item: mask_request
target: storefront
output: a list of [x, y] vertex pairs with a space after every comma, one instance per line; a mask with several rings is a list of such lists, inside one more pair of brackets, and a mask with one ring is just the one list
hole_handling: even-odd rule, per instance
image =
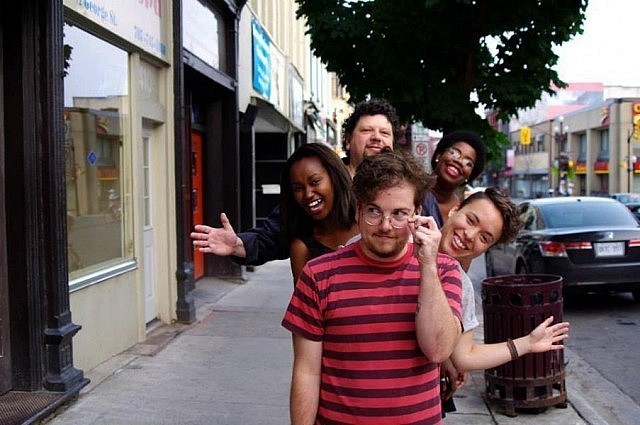
[[239, 58], [241, 69], [239, 93], [240, 110], [244, 111], [240, 129], [241, 157], [245, 159], [242, 163], [241, 193], [242, 211], [241, 229], [246, 229], [260, 224], [278, 203], [280, 190], [280, 173], [287, 159], [294, 150], [305, 141], [303, 79], [296, 68], [271, 40], [269, 35], [249, 9], [245, 8], [240, 22], [241, 28], [240, 54]]
[[27, 1], [2, 5], [0, 46], [2, 64], [0, 76], [2, 131], [0, 135], [5, 168], [0, 215], [7, 224], [0, 253], [0, 304], [2, 353], [10, 353], [0, 357], [0, 393], [5, 393], [0, 404], [23, 416], [10, 418], [16, 423], [37, 418], [76, 394], [87, 382], [83, 372], [143, 340], [153, 327], [176, 319], [176, 253], [173, 245], [176, 232], [175, 162], [174, 145], [171, 1], [161, 0], [123, 4], [119, 1], [83, 2], [66, 0], [50, 2]]
[[193, 320], [193, 307], [188, 300], [188, 293], [194, 286], [194, 281], [204, 276], [240, 277], [242, 272], [240, 267], [229, 259], [210, 255], [206, 256], [193, 250], [189, 234], [194, 225], [204, 223], [219, 227], [219, 214], [224, 211], [232, 223], [237, 227], [240, 220], [240, 195], [238, 190], [240, 178], [240, 152], [238, 130], [239, 113], [237, 91], [238, 62], [237, 58], [238, 22], [244, 1], [233, 2], [220, 0], [183, 0], [181, 8], [179, 2], [174, 2], [174, 20], [179, 29], [174, 32], [179, 39], [175, 40], [176, 49], [174, 55], [177, 66], [175, 70], [176, 112], [176, 163], [180, 170], [177, 177], [178, 251], [178, 319], [187, 322]]
[[75, 348], [80, 328], [76, 317], [72, 318], [69, 295], [69, 272], [67, 258], [65, 163], [65, 135], [63, 101], [64, 54], [63, 49], [63, 4], [59, 1], [47, 2], [27, 0], [20, 2], [0, 2], [0, 154], [2, 171], [0, 177], [0, 300], [0, 417], [7, 423], [19, 423], [40, 418], [55, 407], [75, 396], [88, 382], [82, 370], [76, 367]]

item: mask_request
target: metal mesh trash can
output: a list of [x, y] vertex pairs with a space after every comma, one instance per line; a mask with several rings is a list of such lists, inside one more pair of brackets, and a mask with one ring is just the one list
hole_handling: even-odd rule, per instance
[[[554, 323], [561, 322], [563, 317], [562, 277], [554, 275], [507, 275], [483, 279], [482, 294], [485, 344], [503, 342], [509, 338], [514, 339], [526, 335], [550, 315], [554, 315]], [[544, 353], [528, 354], [495, 368], [485, 370], [485, 386], [487, 399], [501, 408], [503, 413], [508, 416], [516, 416], [516, 409], [534, 410], [553, 406], [565, 408], [567, 399], [565, 383], [564, 356], [563, 350], [554, 350]]]

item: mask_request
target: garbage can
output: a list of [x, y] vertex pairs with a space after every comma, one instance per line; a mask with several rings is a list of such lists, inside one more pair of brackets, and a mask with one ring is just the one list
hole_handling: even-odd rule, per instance
[[[504, 342], [509, 338], [514, 339], [526, 335], [550, 315], [554, 315], [554, 323], [561, 322], [563, 315], [562, 277], [554, 275], [526, 274], [524, 275], [506, 275], [483, 279], [482, 285], [482, 300], [484, 324], [484, 339], [486, 344]], [[564, 356], [563, 350], [552, 350], [545, 353], [528, 354], [495, 368], [484, 371], [487, 400], [500, 407], [506, 416], [516, 416], [516, 409], [539, 410], [552, 406], [567, 407], [567, 397], [565, 383]]]

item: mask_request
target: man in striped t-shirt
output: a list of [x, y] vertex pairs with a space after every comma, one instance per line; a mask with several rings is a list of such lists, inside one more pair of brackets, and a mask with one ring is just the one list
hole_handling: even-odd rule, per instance
[[433, 218], [419, 216], [421, 203], [434, 181], [413, 158], [388, 151], [364, 159], [357, 170], [353, 184], [357, 205], [356, 219], [362, 237], [358, 242], [310, 261], [302, 271], [282, 324], [293, 333], [294, 357], [291, 391], [291, 424], [441, 424], [438, 364], [449, 356], [460, 334], [461, 286], [457, 262], [445, 254], [438, 253], [440, 233]]

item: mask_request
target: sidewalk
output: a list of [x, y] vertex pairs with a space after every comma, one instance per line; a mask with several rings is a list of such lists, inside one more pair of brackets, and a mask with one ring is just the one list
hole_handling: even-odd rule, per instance
[[[247, 273], [248, 281], [242, 284], [210, 278], [198, 283], [193, 293], [197, 311], [197, 322], [191, 325], [167, 326], [157, 331], [155, 336], [84, 374], [92, 381], [81, 393], [78, 399], [42, 422], [48, 425], [73, 425], [106, 424], [110, 425], [177, 424], [281, 425], [289, 423], [288, 402], [292, 355], [290, 334], [279, 325], [291, 294], [292, 286], [289, 262], [284, 260], [257, 267], [255, 272]], [[482, 372], [471, 374], [470, 382], [455, 395], [457, 412], [447, 414], [445, 424], [457, 425], [494, 424], [559, 424], [568, 425], [606, 423], [593, 412], [588, 412], [595, 420], [584, 419], [588, 416], [577, 410], [573, 400], [581, 398], [568, 386], [569, 406], [563, 409], [552, 407], [539, 414], [520, 413], [512, 418], [498, 413], [483, 401], [484, 383]], [[477, 341], [482, 342], [483, 331], [481, 326], [475, 335]], [[481, 304], [476, 312], [482, 320]], [[573, 371], [569, 370], [566, 377], [569, 382]]]

